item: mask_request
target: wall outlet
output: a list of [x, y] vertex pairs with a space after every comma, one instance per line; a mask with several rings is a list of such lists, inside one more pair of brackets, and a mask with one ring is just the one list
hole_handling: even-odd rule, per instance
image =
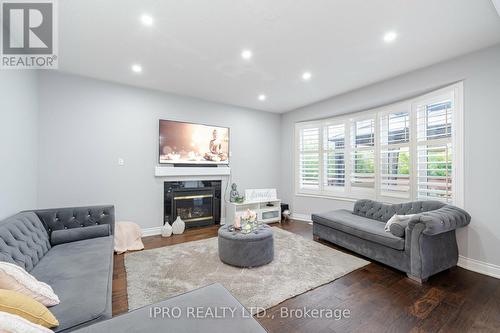
[[118, 165], [120, 166], [124, 166], [125, 164], [125, 162], [123, 158], [119, 158], [118, 161]]

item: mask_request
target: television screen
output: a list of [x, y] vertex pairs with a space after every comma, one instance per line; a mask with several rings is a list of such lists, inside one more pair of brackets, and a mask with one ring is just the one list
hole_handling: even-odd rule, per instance
[[229, 128], [212, 126], [167, 120], [160, 120], [159, 129], [159, 162], [162, 164], [229, 164]]

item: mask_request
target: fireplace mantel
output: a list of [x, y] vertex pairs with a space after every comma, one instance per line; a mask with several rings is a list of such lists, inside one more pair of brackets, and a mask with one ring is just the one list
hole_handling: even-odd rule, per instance
[[183, 177], [188, 176], [229, 176], [231, 171], [230, 167], [184, 167], [162, 166], [155, 166], [155, 177], [166, 177], [179, 176]]

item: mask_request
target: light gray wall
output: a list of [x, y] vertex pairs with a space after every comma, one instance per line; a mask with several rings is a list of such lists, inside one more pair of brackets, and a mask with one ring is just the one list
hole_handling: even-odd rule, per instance
[[37, 84], [36, 73], [32, 71], [5, 70], [0, 72], [0, 219], [16, 213], [21, 210], [36, 208], [37, 188], [37, 141], [38, 133]]
[[[39, 207], [54, 207], [95, 204], [115, 204], [118, 219], [135, 221], [144, 228], [161, 226], [162, 221], [163, 180], [154, 177], [154, 169], [157, 164], [158, 136], [158, 119], [170, 119], [231, 127], [231, 157], [232, 179], [239, 184], [239, 188], [279, 187], [280, 115], [219, 104], [75, 76], [46, 71], [40, 74], [40, 114]], [[121, 157], [125, 159], [125, 166], [118, 166], [117, 160]]]
[[294, 195], [293, 156], [293, 134], [295, 122], [326, 117], [363, 110], [411, 97], [460, 80], [464, 80], [465, 100], [465, 207], [471, 214], [473, 218], [471, 225], [458, 233], [460, 255], [492, 264], [500, 265], [500, 222], [498, 216], [500, 201], [500, 178], [497, 173], [500, 163], [500, 152], [498, 145], [500, 138], [500, 45], [413, 72], [311, 105], [285, 114], [281, 120], [282, 127], [281, 138], [282, 146], [281, 163], [282, 167], [281, 188], [285, 201], [290, 202], [294, 213], [308, 214], [341, 208], [352, 208], [353, 204], [349, 202], [327, 199], [301, 197]]

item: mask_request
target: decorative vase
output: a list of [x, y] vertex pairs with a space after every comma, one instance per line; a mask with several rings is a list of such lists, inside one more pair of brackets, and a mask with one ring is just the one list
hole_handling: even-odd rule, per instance
[[178, 216], [177, 218], [172, 225], [172, 233], [175, 234], [181, 234], [184, 232], [185, 228], [185, 222]]
[[255, 223], [254, 221], [246, 220], [242, 220], [241, 223], [241, 233], [246, 234], [253, 232], [255, 229]]
[[161, 236], [163, 237], [167, 237], [171, 236], [172, 232], [172, 227], [167, 221], [161, 229]]

